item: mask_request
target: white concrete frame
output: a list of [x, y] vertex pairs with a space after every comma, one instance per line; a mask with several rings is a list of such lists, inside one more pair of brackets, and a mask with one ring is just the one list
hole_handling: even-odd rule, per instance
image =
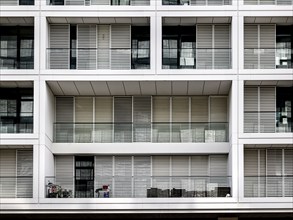
[[[243, 134], [243, 119], [244, 81], [249, 80], [293, 80], [293, 69], [279, 69], [265, 70], [261, 69], [249, 70], [244, 69], [244, 17], [249, 16], [261, 17], [288, 16], [293, 18], [293, 6], [253, 6], [243, 5], [243, 0], [233, 0], [232, 6], [196, 6], [192, 7], [178, 6], [162, 6], [161, 1], [151, 0], [150, 6], [46, 6], [46, 0], [35, 0], [35, 6], [1, 6], [1, 17], [34, 17], [35, 42], [34, 53], [35, 61], [33, 70], [0, 70], [0, 81], [34, 81], [34, 134], [0, 134], [0, 145], [32, 145], [34, 152], [34, 187], [32, 199], [1, 199], [1, 213], [30, 212], [77, 212], [84, 213], [83, 208], [88, 213], [114, 213], [113, 208], [119, 213], [128, 212], [145, 212], [145, 210], [152, 210], [159, 213], [164, 212], [191, 213], [204, 212], [209, 213], [216, 212], [229, 213], [252, 212], [292, 212], [292, 198], [244, 198], [244, 190], [243, 152], [245, 144], [292, 144], [293, 133], [257, 134]], [[123, 154], [131, 152], [135, 154], [164, 154], [229, 153], [229, 172], [232, 177], [232, 198], [226, 198], [137, 198], [125, 199], [112, 198], [106, 199], [51, 199], [45, 198], [45, 176], [54, 175], [54, 160], [53, 153], [64, 154], [79, 153], [81, 145], [89, 153], [96, 153], [98, 146], [87, 144], [52, 144], [53, 137], [54, 107], [54, 96], [45, 82], [50, 80], [59, 81], [168, 81], [195, 80], [229, 80], [233, 82], [230, 90], [229, 113], [230, 144], [223, 146], [216, 144], [208, 147], [204, 144], [177, 144], [173, 146], [169, 144], [141, 144], [133, 151], [137, 143], [126, 144], [117, 151], [117, 144], [108, 144], [107, 150], [98, 151], [102, 154]], [[113, 13], [117, 17], [149, 17], [151, 29], [151, 68], [147, 70], [73, 70], [52, 70], [46, 69], [46, 49], [48, 45], [48, 26], [47, 17], [113, 17]], [[162, 17], [195, 17], [231, 17], [232, 69], [226, 70], [162, 70]]]

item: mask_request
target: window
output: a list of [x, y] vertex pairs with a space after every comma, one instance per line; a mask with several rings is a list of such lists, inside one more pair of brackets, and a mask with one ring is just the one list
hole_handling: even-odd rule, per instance
[[0, 122], [1, 124], [0, 129], [0, 133], [33, 133], [33, 89], [22, 89], [12, 88], [14, 89], [6, 88], [0, 88]]
[[293, 43], [292, 45], [293, 39], [293, 25], [289, 26], [276, 26], [276, 47], [277, 45], [276, 52], [276, 68], [291, 68], [293, 67], [292, 63], [292, 59]]
[[293, 110], [292, 112], [293, 95], [292, 97], [293, 91], [293, 87], [286, 88], [278, 87], [277, 88], [276, 93], [277, 97], [276, 106], [276, 111], [277, 109], [276, 116], [277, 121], [276, 124], [276, 128], [278, 132], [293, 132], [292, 117]]
[[186, 27], [188, 26], [182, 27], [183, 26], [173, 27], [163, 27], [163, 69], [173, 69], [186, 68], [191, 69], [196, 67], [195, 59], [196, 59], [195, 53], [196, 45], [196, 29], [194, 26]]

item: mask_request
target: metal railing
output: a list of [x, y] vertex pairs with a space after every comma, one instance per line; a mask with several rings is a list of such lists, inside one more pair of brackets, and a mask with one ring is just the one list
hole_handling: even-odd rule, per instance
[[180, 197], [231, 197], [231, 176], [151, 176], [95, 176], [95, 179], [90, 181], [84, 181], [84, 184], [76, 184], [75, 177], [53, 177], [45, 177], [46, 189], [46, 198], [79, 198], [88, 197], [103, 198], [107, 197], [114, 198], [157, 198]]
[[0, 69], [33, 69], [34, 67], [34, 49], [32, 48], [0, 48]]
[[21, 123], [6, 123], [0, 122], [0, 133], [33, 133], [33, 122]]
[[289, 69], [293, 68], [293, 61], [292, 59], [293, 55], [293, 51], [289, 48], [245, 48], [244, 51], [244, 68], [247, 69]]
[[293, 0], [244, 0], [244, 5], [291, 5], [293, 4]]
[[106, 5], [125, 6], [149, 6], [150, 4], [150, 0], [112, 0], [107, 3], [104, 1], [102, 2], [98, 0], [47, 0], [47, 5], [82, 5], [86, 6], [95, 5]]
[[245, 176], [244, 179], [244, 196], [247, 197], [293, 197], [293, 176], [291, 175], [269, 175], [265, 176]]
[[12, 6], [27, 5], [34, 5], [34, 0], [0, 0], [0, 6]]
[[77, 69], [84, 70], [107, 69], [120, 70], [127, 69], [150, 69], [150, 49], [148, 48], [137, 49], [123, 48], [80, 48], [76, 49], [56, 48], [47, 48], [47, 69]]
[[183, 123], [177, 122], [179, 123], [172, 122], [174, 123], [54, 123], [54, 142], [59, 143], [122, 143], [141, 142], [164, 143], [190, 143], [192, 142], [199, 143], [210, 142], [208, 143], [221, 142], [228, 142], [228, 122], [219, 123], [221, 122], [209, 123]]
[[32, 198], [33, 194], [33, 177], [31, 176], [0, 176], [0, 198]]
[[245, 111], [244, 114], [244, 132], [247, 133], [289, 133], [293, 131], [292, 126], [291, 112], [286, 112], [264, 111]]
[[162, 0], [162, 5], [183, 5], [200, 6], [217, 6], [228, 5], [232, 5], [232, 0]]
[[162, 68], [165, 69], [231, 69], [231, 64], [232, 60], [231, 55], [231, 48], [184, 48], [180, 49], [176, 48], [163, 48]]

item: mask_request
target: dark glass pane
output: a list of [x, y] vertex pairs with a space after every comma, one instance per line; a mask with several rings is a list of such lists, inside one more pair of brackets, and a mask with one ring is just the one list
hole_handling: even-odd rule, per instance
[[19, 5], [34, 5], [34, 0], [19, 0]]

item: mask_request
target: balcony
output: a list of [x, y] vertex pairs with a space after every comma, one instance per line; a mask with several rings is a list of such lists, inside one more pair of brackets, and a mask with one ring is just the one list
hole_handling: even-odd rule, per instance
[[293, 57], [292, 53], [292, 49], [288, 48], [245, 48], [244, 51], [244, 68], [247, 69], [291, 69], [293, 68], [292, 57]]
[[293, 1], [291, 0], [244, 0], [244, 5], [292, 5], [293, 3]]
[[103, 5], [122, 6], [149, 6], [150, 4], [150, 0], [105, 0], [101, 1], [97, 0], [47, 0], [47, 5], [55, 5], [53, 6], [61, 5], [71, 5], [69, 6], [76, 5], [82, 5], [86, 6], [95, 5]]
[[139, 142], [162, 143], [205, 143], [228, 142], [228, 123], [224, 122], [225, 123], [150, 123], [146, 124], [140, 123], [134, 124], [136, 123], [54, 123], [54, 142], [57, 143], [128, 143]]
[[182, 49], [176, 48], [163, 48], [163, 69], [232, 69], [231, 65], [232, 60], [231, 55], [231, 48], [186, 48]]
[[95, 180], [85, 181], [81, 184], [76, 184], [75, 181], [80, 181], [73, 177], [67, 177], [57, 178], [53, 176], [45, 178], [46, 188], [46, 197], [49, 198], [115, 198], [166, 198], [173, 197], [171, 198], [210, 197], [231, 197], [231, 176], [179, 176], [176, 177], [164, 176], [95, 176]]
[[293, 176], [291, 175], [274, 175], [276, 176], [271, 175], [269, 176], [245, 176], [244, 179], [244, 193], [245, 197], [293, 197]]
[[33, 177], [31, 176], [0, 176], [0, 198], [32, 198], [33, 196]]
[[27, 5], [34, 5], [34, 0], [0, 0], [0, 6], [12, 6]]
[[[107, 69], [118, 70], [141, 69], [150, 69], [150, 49], [148, 48], [139, 49], [121, 48], [94, 48], [86, 49], [82, 48], [76, 49], [69, 49], [57, 48], [59, 49], [47, 48], [47, 55], [48, 58], [47, 63], [47, 69], [75, 69], [84, 70]], [[70, 60], [70, 63], [67, 61]]]
[[0, 69], [33, 69], [34, 67], [34, 49], [32, 48], [21, 48], [20, 50], [16, 48], [0, 48]]
[[292, 123], [291, 119], [290, 112], [285, 112], [265, 111], [245, 111], [244, 114], [244, 132], [247, 133], [288, 133], [292, 132]]
[[232, 0], [162, 0], [162, 5], [182, 5], [199, 6], [219, 6], [228, 5], [232, 5]]

